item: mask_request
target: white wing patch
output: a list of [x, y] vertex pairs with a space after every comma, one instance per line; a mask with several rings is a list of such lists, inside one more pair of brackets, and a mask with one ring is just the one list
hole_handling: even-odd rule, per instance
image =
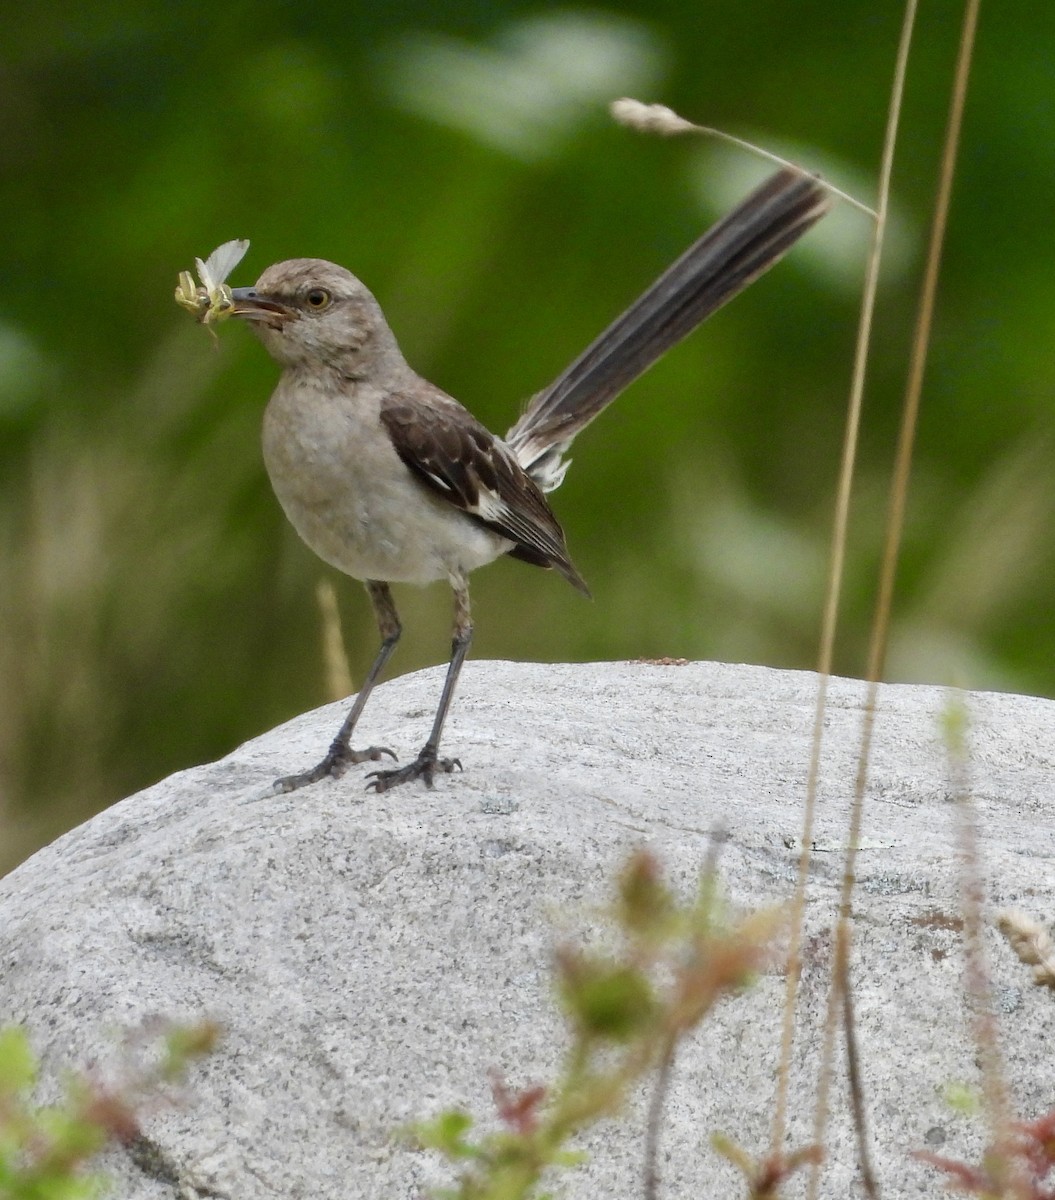
[[510, 516], [510, 507], [499, 495], [478, 483], [478, 502], [467, 510], [484, 521], [498, 523], [504, 523], [508, 521]]

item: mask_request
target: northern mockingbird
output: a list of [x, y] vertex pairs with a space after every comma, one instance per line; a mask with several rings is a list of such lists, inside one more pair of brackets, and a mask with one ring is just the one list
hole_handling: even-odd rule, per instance
[[346, 269], [321, 259], [294, 259], [269, 266], [252, 288], [232, 288], [233, 314], [246, 320], [283, 371], [262, 422], [265, 465], [281, 506], [300, 536], [326, 562], [366, 584], [381, 634], [381, 648], [330, 749], [314, 769], [276, 781], [283, 792], [341, 773], [350, 764], [396, 756], [385, 747], [351, 748], [351, 737], [368, 698], [402, 632], [389, 584], [448, 580], [455, 596], [452, 653], [431, 733], [415, 760], [404, 766], [373, 771], [368, 785], [378, 792], [420, 777], [431, 788], [435, 772], [451, 772], [461, 762], [439, 757], [440, 735], [472, 636], [468, 582], [469, 573], [505, 554], [557, 571], [585, 595], [589, 590], [569, 557], [564, 534], [544, 495], [560, 484], [569, 464], [562, 458], [576, 435], [663, 353], [774, 263], [829, 209], [829, 194], [816, 179], [792, 168], [778, 171], [695, 243], [546, 389], [534, 397], [504, 439], [492, 434], [460, 404], [410, 369], [372, 293]]

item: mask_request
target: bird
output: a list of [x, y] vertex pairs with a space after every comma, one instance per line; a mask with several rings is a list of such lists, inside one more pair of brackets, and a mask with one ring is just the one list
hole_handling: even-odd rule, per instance
[[577, 434], [665, 352], [772, 265], [830, 209], [830, 191], [819, 178], [792, 166], [775, 172], [697, 240], [550, 385], [531, 399], [504, 438], [494, 435], [457, 401], [416, 373], [406, 361], [375, 297], [351, 271], [326, 260], [300, 257], [268, 266], [253, 286], [231, 288], [230, 316], [244, 320], [282, 371], [263, 416], [263, 459], [278, 501], [298, 535], [324, 562], [365, 584], [378, 626], [381, 647], [330, 748], [314, 768], [276, 780], [275, 791], [288, 792], [343, 773], [350, 765], [397, 756], [386, 746], [352, 747], [358, 720], [400, 637], [401, 627], [390, 584], [450, 583], [454, 612], [450, 660], [429, 736], [416, 757], [402, 766], [379, 766], [367, 776], [367, 787], [378, 793], [418, 779], [431, 788], [437, 775], [463, 768], [459, 758], [440, 756], [440, 739], [473, 632], [468, 581], [470, 573], [504, 555], [555, 571], [581, 592], [590, 595], [546, 496], [561, 484], [569, 465], [566, 453]]

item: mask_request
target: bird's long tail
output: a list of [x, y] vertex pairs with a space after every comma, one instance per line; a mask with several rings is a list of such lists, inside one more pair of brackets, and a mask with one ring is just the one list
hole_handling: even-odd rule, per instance
[[830, 194], [814, 176], [786, 167], [773, 175], [705, 233], [578, 357], [550, 386], [535, 396], [505, 438], [523, 467], [546, 492], [559, 486], [570, 463], [561, 460], [575, 436], [633, 381], [706, 318], [777, 262], [830, 208]]

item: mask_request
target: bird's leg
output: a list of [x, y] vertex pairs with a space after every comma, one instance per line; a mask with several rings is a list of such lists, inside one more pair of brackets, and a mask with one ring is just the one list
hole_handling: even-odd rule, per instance
[[328, 776], [339, 777], [349, 765], [369, 761], [377, 761], [387, 754], [395, 760], [396, 756], [389, 748], [372, 746], [362, 750], [353, 750], [350, 745], [352, 733], [376, 682], [395, 648], [401, 633], [401, 626], [388, 584], [369, 580], [366, 587], [372, 603], [382, 641], [380, 648], [367, 676], [326, 756], [312, 769], [304, 773], [278, 779], [274, 786], [276, 792], [285, 793], [316, 782]]
[[450, 773], [456, 768], [461, 770], [461, 762], [457, 759], [438, 758], [438, 750], [442, 731], [462, 666], [470, 646], [473, 631], [467, 580], [462, 576], [451, 575], [451, 584], [454, 594], [454, 622], [451, 658], [431, 732], [428, 739], [415, 760], [402, 767], [371, 772], [368, 787], [377, 792], [385, 791], [402, 783], [420, 778], [432, 789], [435, 773]]

